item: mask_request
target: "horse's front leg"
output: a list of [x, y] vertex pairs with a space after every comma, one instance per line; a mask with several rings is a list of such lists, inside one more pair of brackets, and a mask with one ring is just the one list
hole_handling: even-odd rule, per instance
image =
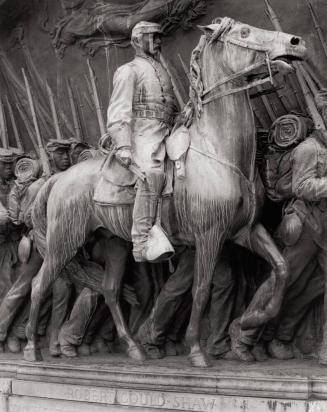
[[282, 254], [278, 249], [270, 235], [264, 227], [258, 223], [253, 228], [250, 235], [250, 244], [242, 245], [247, 247], [252, 251], [256, 253], [271, 264], [272, 270], [269, 278], [259, 287], [250, 304], [242, 316], [240, 322], [241, 328], [244, 329], [256, 328], [261, 326], [278, 314], [282, 303], [286, 287], [288, 275], [288, 271], [286, 262]]
[[201, 238], [196, 239], [196, 244], [195, 263], [193, 289], [192, 290], [193, 299], [191, 315], [186, 334], [186, 340], [190, 348], [189, 357], [193, 366], [198, 367], [206, 367], [210, 366], [200, 345], [200, 329], [202, 317], [210, 295], [212, 280], [213, 275], [218, 255], [223, 243], [222, 237], [220, 233], [213, 230], [202, 235]]
[[127, 355], [137, 361], [143, 361], [147, 358], [142, 350], [133, 339], [127, 326], [122, 313], [120, 305], [121, 289], [123, 277], [125, 273], [127, 259], [130, 252], [130, 248], [126, 241], [119, 238], [104, 239], [105, 249], [105, 275], [103, 281], [103, 293], [106, 302], [111, 312], [117, 331], [118, 336], [127, 344]]

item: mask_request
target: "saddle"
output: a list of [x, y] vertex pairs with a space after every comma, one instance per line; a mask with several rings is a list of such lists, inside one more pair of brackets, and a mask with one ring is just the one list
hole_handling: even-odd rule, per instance
[[[130, 206], [134, 204], [136, 193], [135, 185], [139, 177], [129, 169], [123, 166], [117, 159], [112, 150], [105, 159], [101, 167], [101, 176], [94, 192], [94, 202], [102, 206], [110, 207], [119, 206]], [[161, 219], [167, 233], [173, 234], [176, 223], [174, 208], [172, 203], [174, 188], [174, 179], [178, 178], [182, 179], [185, 178], [185, 161], [190, 142], [188, 130], [185, 126], [181, 126], [166, 139], [166, 148], [168, 157], [165, 164], [166, 182], [162, 195]]]
[[[117, 206], [130, 205], [134, 204], [135, 197], [136, 193], [135, 186], [138, 178], [137, 174], [133, 173], [129, 168], [123, 166], [116, 158], [113, 151], [111, 150], [101, 166], [101, 177], [95, 189], [94, 200], [98, 204], [110, 206]], [[167, 197], [173, 195], [173, 189], [174, 175], [178, 178], [185, 178], [185, 162], [186, 154], [190, 144], [190, 140], [188, 130], [185, 126], [181, 126], [166, 139], [166, 149], [168, 157], [165, 164], [166, 182], [162, 196]]]

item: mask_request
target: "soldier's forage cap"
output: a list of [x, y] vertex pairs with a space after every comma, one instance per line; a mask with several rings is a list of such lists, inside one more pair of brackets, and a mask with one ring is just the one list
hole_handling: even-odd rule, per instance
[[76, 139], [70, 138], [72, 139], [69, 139], [71, 146], [71, 150], [73, 150], [77, 147], [79, 147], [81, 146], [86, 149], [91, 147], [90, 146], [88, 143], [80, 141]]
[[156, 33], [163, 34], [163, 32], [161, 28], [161, 25], [156, 23], [144, 21], [142, 21], [137, 24], [134, 27], [132, 31], [131, 38], [136, 38], [144, 34], [151, 34]]
[[10, 150], [2, 148], [0, 148], [0, 162], [11, 163], [14, 161], [14, 153]]
[[50, 139], [46, 146], [46, 151], [50, 153], [51, 153], [59, 149], [64, 149], [69, 150], [71, 146], [71, 142], [68, 140], [62, 140]]

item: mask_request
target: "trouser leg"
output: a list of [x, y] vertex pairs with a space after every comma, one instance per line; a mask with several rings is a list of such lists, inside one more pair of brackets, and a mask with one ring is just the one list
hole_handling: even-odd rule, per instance
[[327, 363], [327, 247], [326, 249], [327, 243], [327, 239], [325, 239], [324, 248], [321, 247], [318, 256], [318, 260], [320, 268], [324, 278], [324, 295], [323, 318], [323, 333], [322, 340], [319, 351], [319, 363], [326, 365]]
[[67, 316], [70, 300], [72, 288], [72, 284], [68, 279], [64, 277], [59, 277], [55, 282], [52, 289], [52, 309], [50, 327], [50, 348], [54, 349], [59, 347], [59, 333], [62, 326]]
[[230, 339], [228, 329], [231, 322], [234, 309], [235, 297], [235, 282], [232, 270], [229, 253], [227, 249], [224, 249], [220, 260], [216, 266], [213, 278], [213, 284], [209, 316], [210, 322], [210, 333], [207, 344], [208, 352], [214, 356], [218, 356], [229, 351], [230, 349]]
[[72, 310], [69, 318], [64, 324], [61, 329], [60, 336], [62, 338], [66, 341], [78, 347], [82, 342], [83, 338], [90, 323], [93, 315], [96, 309], [100, 294], [88, 288], [84, 288], [76, 300]]
[[139, 180], [137, 184], [137, 190], [133, 212], [133, 224], [131, 234], [132, 234], [133, 248], [133, 254], [136, 262], [141, 262], [145, 260], [145, 249], [148, 238], [148, 235], [155, 221], [157, 210], [158, 201], [163, 189], [165, 178], [165, 174], [159, 169], [158, 171], [154, 170], [150, 170], [146, 175], [146, 180], [144, 181]]
[[[289, 276], [287, 282], [286, 295], [289, 288], [292, 288], [293, 284], [297, 281], [310, 261], [316, 257], [318, 252], [318, 249], [312, 238], [311, 232], [304, 226], [303, 231], [300, 238], [296, 244], [285, 248], [283, 254], [289, 269]], [[240, 341], [248, 345], [254, 345], [262, 334], [264, 327], [262, 328], [255, 328], [240, 331]], [[280, 321], [279, 315], [267, 326], [275, 328], [275, 327]], [[284, 298], [281, 310], [286, 303], [286, 296]]]
[[185, 294], [191, 289], [193, 282], [195, 252], [192, 250], [186, 247], [180, 257], [175, 273], [170, 276], [161, 291], [156, 301], [149, 318], [145, 322], [142, 326], [139, 335], [138, 333], [139, 338], [143, 344], [149, 344], [160, 345], [164, 343], [170, 326], [172, 323]]
[[[17, 268], [18, 277], [2, 301], [0, 308], [0, 341], [5, 340], [9, 328], [20, 310], [22, 310], [22, 306], [26, 300], [26, 297], [30, 294], [32, 280], [39, 270], [42, 264], [42, 259], [36, 248], [33, 248], [29, 262], [25, 264], [20, 264]], [[27, 315], [20, 314], [19, 317], [23, 317]]]
[[107, 341], [113, 341], [115, 334], [115, 327], [110, 311], [103, 298], [104, 297], [100, 297], [94, 314], [87, 329], [86, 333], [84, 337], [83, 342], [90, 344], [94, 339], [96, 335], [98, 335]]
[[153, 285], [151, 277], [151, 270], [150, 265], [146, 262], [141, 263], [134, 263], [132, 270], [131, 276], [129, 282], [134, 288], [136, 292], [139, 305], [132, 305], [130, 311], [129, 324], [129, 328], [132, 335], [136, 333], [143, 322], [146, 320], [150, 313], [153, 306]]
[[313, 265], [309, 265], [309, 269], [314, 269], [313, 273], [306, 272], [311, 276], [306, 279], [307, 281], [302, 290], [292, 296], [288, 299], [285, 299], [285, 304], [282, 309], [280, 320], [275, 336], [278, 339], [284, 341], [292, 341], [294, 337], [296, 330], [315, 299], [324, 294], [324, 277], [319, 267], [315, 264]]

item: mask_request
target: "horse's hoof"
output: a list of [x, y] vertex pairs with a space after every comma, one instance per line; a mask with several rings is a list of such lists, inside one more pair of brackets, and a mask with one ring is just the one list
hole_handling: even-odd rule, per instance
[[132, 346], [127, 349], [127, 355], [132, 359], [139, 362], [143, 362], [146, 361], [147, 358], [143, 350], [141, 349], [136, 345]]
[[189, 355], [190, 360], [193, 367], [202, 368], [207, 368], [212, 366], [212, 365], [205, 356], [201, 353], [195, 353]]
[[43, 361], [43, 356], [42, 358], [41, 350], [33, 345], [33, 346], [28, 344], [24, 349], [24, 358], [26, 361], [33, 362], [39, 362]]

